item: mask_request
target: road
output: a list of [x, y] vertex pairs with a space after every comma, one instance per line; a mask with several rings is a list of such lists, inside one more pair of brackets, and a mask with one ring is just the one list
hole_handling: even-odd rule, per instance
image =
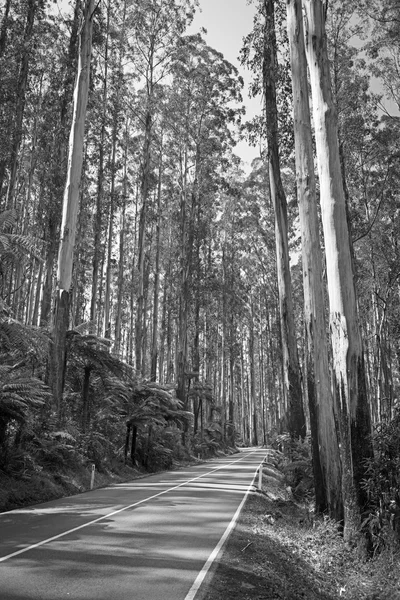
[[255, 472], [265, 455], [265, 449], [247, 449], [233, 456], [221, 458], [199, 465], [172, 472], [166, 472], [130, 482], [27, 508], [0, 514], [0, 600], [191, 600], [196, 597], [196, 591], [234, 523], [246, 493], [250, 490]]

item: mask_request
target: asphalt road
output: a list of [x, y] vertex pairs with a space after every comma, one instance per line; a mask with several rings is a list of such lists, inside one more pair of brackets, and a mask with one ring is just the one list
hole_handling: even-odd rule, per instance
[[131, 482], [27, 508], [0, 514], [0, 600], [192, 600], [196, 595], [196, 591], [233, 525], [256, 471], [267, 451], [259, 449], [247, 449], [236, 455], [219, 459], [182, 470], [155, 475]]

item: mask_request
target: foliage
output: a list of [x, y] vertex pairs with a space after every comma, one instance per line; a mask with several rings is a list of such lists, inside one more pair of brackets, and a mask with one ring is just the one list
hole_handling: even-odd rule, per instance
[[400, 542], [400, 411], [397, 410], [394, 417], [390, 420], [375, 425], [373, 437], [374, 451], [374, 457], [366, 461], [366, 476], [361, 485], [368, 495], [368, 506], [362, 527], [368, 536], [374, 553], [381, 551], [386, 544], [390, 543], [391, 531], [395, 532], [396, 540]]
[[303, 500], [312, 496], [314, 483], [313, 478], [311, 447], [311, 439], [309, 434], [305, 439], [293, 439], [287, 434], [277, 435], [272, 446], [283, 451], [284, 458], [279, 466], [285, 475], [286, 484], [290, 486], [294, 497], [299, 500]]

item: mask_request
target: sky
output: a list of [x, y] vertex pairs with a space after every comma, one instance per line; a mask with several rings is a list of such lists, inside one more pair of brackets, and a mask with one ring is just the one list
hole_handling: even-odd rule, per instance
[[[248, 96], [248, 87], [251, 77], [249, 71], [240, 65], [238, 58], [242, 44], [242, 38], [252, 30], [253, 18], [255, 11], [255, 4], [248, 4], [248, 0], [200, 0], [200, 7], [197, 11], [190, 32], [197, 32], [203, 27], [208, 31], [204, 37], [209, 45], [223, 54], [225, 58], [237, 68], [245, 83], [243, 94], [243, 102], [246, 107], [245, 121], [262, 111], [261, 98], [251, 100]], [[253, 159], [259, 155], [258, 148], [251, 147], [244, 141], [235, 146], [235, 153], [239, 155], [246, 164], [248, 170]]]
[[[262, 109], [261, 98], [249, 99], [248, 94], [248, 88], [251, 77], [248, 70], [240, 66], [238, 58], [242, 43], [242, 38], [251, 31], [256, 7], [255, 3], [249, 4], [247, 0], [200, 0], [200, 7], [197, 11], [190, 32], [198, 32], [202, 26], [207, 30], [206, 40], [209, 45], [222, 53], [227, 60], [237, 67], [246, 84], [243, 93], [243, 100], [246, 107], [246, 114], [245, 119], [250, 119], [256, 114], [260, 114]], [[250, 162], [259, 155], [259, 150], [249, 146], [244, 140], [236, 146], [235, 151], [243, 160], [246, 164], [246, 171], [250, 171]], [[398, 111], [393, 102], [384, 97], [382, 103], [390, 113], [397, 115]], [[371, 90], [377, 93], [383, 93], [382, 85], [379, 80], [372, 78], [371, 83]]]

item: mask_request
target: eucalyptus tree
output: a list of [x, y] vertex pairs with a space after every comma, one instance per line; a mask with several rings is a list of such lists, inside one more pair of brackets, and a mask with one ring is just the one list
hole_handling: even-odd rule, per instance
[[306, 18], [305, 37], [312, 93], [318, 167], [321, 196], [322, 219], [324, 232], [333, 362], [333, 387], [338, 403], [338, 419], [342, 468], [342, 487], [344, 510], [344, 534], [347, 539], [356, 536], [360, 525], [360, 512], [366, 500], [362, 492], [361, 481], [364, 474], [364, 460], [371, 454], [370, 439], [370, 420], [362, 342], [359, 325], [343, 184], [341, 173], [336, 115], [333, 101], [325, 32], [326, 7], [322, 1], [304, 0]]
[[137, 264], [138, 278], [138, 290], [137, 295], [136, 318], [135, 362], [137, 371], [141, 373], [145, 368], [145, 358], [143, 351], [144, 344], [145, 312], [144, 308], [145, 294], [145, 272], [147, 245], [146, 237], [150, 186], [153, 166], [152, 153], [152, 140], [154, 121], [157, 109], [155, 92], [157, 88], [169, 73], [173, 59], [176, 53], [178, 41], [192, 19], [194, 8], [197, 2], [193, 0], [144, 0], [133, 7], [130, 14], [132, 37], [131, 46], [132, 58], [135, 69], [143, 80], [144, 88], [143, 108], [140, 113], [141, 127], [143, 134], [140, 180], [140, 199], [141, 203], [138, 238], [138, 260]]
[[316, 505], [319, 512], [324, 512], [327, 508], [331, 516], [340, 520], [342, 515], [341, 468], [335, 422], [336, 414], [331, 388], [328, 352], [328, 343], [325, 318], [325, 305], [322, 269], [322, 254], [319, 236], [319, 231], [311, 122], [308, 91], [307, 70], [303, 30], [302, 0], [287, 0], [287, 12], [288, 34], [290, 46], [293, 98], [296, 168], [296, 177], [302, 244], [302, 255], [304, 303], [305, 355], [305, 384], [310, 413]]
[[179, 171], [179, 190], [180, 288], [178, 335], [177, 381], [178, 395], [182, 401], [186, 401], [186, 388], [185, 373], [188, 369], [188, 342], [189, 320], [191, 312], [198, 301], [199, 286], [195, 271], [200, 265], [200, 249], [203, 242], [202, 237], [209, 229], [209, 222], [215, 214], [215, 198], [223, 181], [221, 168], [234, 144], [233, 129], [243, 111], [240, 105], [242, 82], [236, 70], [219, 52], [208, 46], [200, 35], [184, 37], [174, 65], [169, 117], [173, 133], [177, 136], [176, 155]]
[[264, 41], [263, 74], [268, 152], [268, 163], [270, 192], [275, 212], [275, 224], [276, 252], [281, 322], [285, 399], [287, 403], [288, 429], [292, 436], [297, 438], [305, 436], [305, 419], [302, 401], [302, 390], [294, 318], [288, 242], [287, 213], [286, 197], [281, 176], [280, 158], [278, 140], [278, 122], [276, 88], [277, 54], [274, 4], [273, 0], [266, 0], [262, 3], [265, 20]]
[[[369, 385], [369, 400], [374, 421], [390, 414], [394, 391], [391, 373], [392, 353], [391, 335], [388, 326], [390, 318], [390, 298], [395, 288], [396, 269], [378, 267], [380, 261], [396, 250], [386, 237], [384, 253], [381, 245], [384, 234], [381, 228], [383, 223], [390, 228], [391, 218], [387, 219], [387, 210], [391, 211], [392, 200], [396, 189], [396, 162], [392, 159], [394, 148], [391, 141], [396, 125], [396, 120], [382, 114], [382, 94], [372, 93], [371, 73], [377, 74], [377, 64], [381, 59], [380, 51], [374, 59], [369, 51], [365, 56], [365, 48], [378, 48], [383, 41], [381, 35], [386, 25], [380, 24], [371, 40], [365, 39], [369, 30], [367, 14], [378, 14], [376, 5], [372, 2], [364, 13], [363, 21], [354, 19], [359, 3], [333, 1], [330, 5], [326, 26], [329, 44], [328, 51], [331, 64], [332, 87], [338, 122], [339, 151], [349, 224], [353, 246], [353, 255], [359, 303], [362, 311], [369, 315], [361, 324], [363, 335]], [[354, 40], [357, 34], [366, 40], [363, 48], [356, 47]], [[396, 81], [392, 74], [393, 86]]]
[[58, 260], [56, 293], [52, 332], [54, 345], [51, 354], [52, 363], [51, 370], [51, 381], [58, 419], [62, 421], [63, 413], [62, 396], [65, 376], [66, 358], [66, 337], [69, 321], [70, 299], [76, 230], [79, 201], [79, 190], [82, 172], [86, 112], [89, 90], [89, 82], [92, 47], [93, 22], [95, 6], [94, 0], [87, 0], [85, 7], [79, 41], [79, 56], [74, 95], [74, 108], [70, 136], [68, 169], [63, 202], [63, 215]]
[[68, 22], [69, 26], [69, 40], [67, 33], [61, 29], [53, 58], [53, 68], [49, 69], [48, 82], [42, 105], [47, 109], [38, 144], [40, 148], [42, 162], [49, 167], [41, 173], [41, 186], [43, 190], [38, 207], [38, 219], [43, 222], [43, 236], [47, 243], [46, 249], [45, 270], [40, 311], [40, 326], [49, 326], [53, 292], [54, 270], [54, 264], [57, 256], [62, 209], [61, 202], [67, 169], [68, 131], [69, 122], [71, 117], [70, 108], [72, 100], [78, 52], [78, 33], [81, 15], [81, 0], [75, 0], [72, 16]]

